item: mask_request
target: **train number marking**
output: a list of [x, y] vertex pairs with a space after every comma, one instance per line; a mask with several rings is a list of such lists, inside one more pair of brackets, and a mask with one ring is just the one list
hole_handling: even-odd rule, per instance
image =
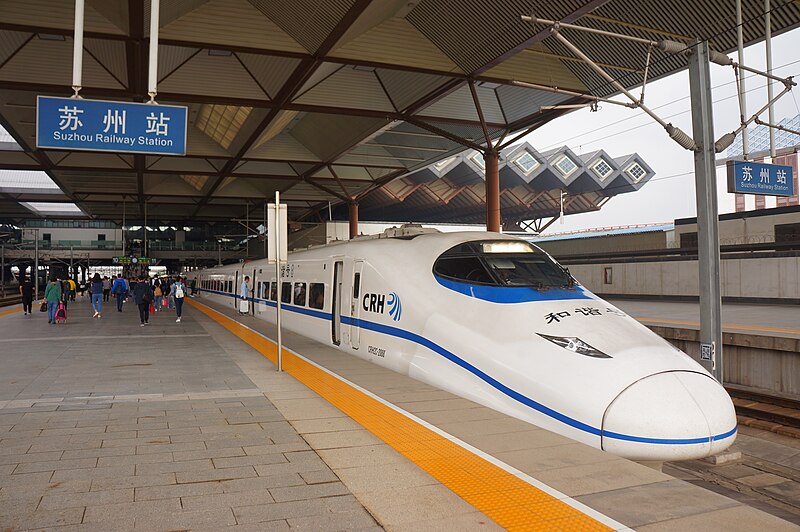
[[372, 355], [374, 355], [380, 357], [385, 357], [385, 349], [380, 348], [373, 346], [369, 345], [371, 346], [368, 346], [368, 352]]

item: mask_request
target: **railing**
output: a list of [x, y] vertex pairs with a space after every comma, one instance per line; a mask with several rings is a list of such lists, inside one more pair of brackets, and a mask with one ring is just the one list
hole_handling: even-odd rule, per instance
[[219, 244], [213, 241], [201, 242], [187, 241], [183, 242], [161, 241], [148, 242], [148, 251], [195, 251], [214, 252], [219, 250], [224, 251], [239, 251], [245, 247], [236, 242], [230, 242]]
[[[117, 250], [122, 248], [122, 241], [96, 240], [39, 240], [38, 243], [38, 248], [42, 250]], [[32, 250], [37, 247], [37, 242], [34, 240], [24, 240], [20, 241], [10, 241], [6, 244], [17, 249]]]

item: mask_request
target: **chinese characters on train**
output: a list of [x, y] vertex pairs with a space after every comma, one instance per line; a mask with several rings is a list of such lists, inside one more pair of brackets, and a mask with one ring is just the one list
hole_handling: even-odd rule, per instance
[[573, 316], [601, 316], [604, 314], [613, 314], [619, 316], [626, 316], [623, 312], [617, 309], [611, 308], [605, 308], [605, 312], [600, 309], [592, 307], [581, 307], [573, 310], [572, 312], [568, 311], [552, 312], [544, 315], [544, 317], [546, 324], [559, 323], [564, 319]]

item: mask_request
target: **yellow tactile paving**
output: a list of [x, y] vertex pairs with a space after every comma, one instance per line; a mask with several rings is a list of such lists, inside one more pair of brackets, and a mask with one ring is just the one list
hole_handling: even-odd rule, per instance
[[6, 310], [0, 311], [0, 316], [8, 315], [14, 313], [22, 311], [22, 308], [20, 307], [18, 308], [13, 309], [9, 310]]
[[[324, 398], [486, 515], [508, 530], [550, 530], [591, 531], [612, 529], [569, 505], [467, 450], [291, 353], [284, 350], [282, 362], [284, 370]], [[198, 309], [238, 336], [271, 361], [276, 364], [277, 346], [266, 338], [241, 325], [234, 320], [196, 301], [188, 300], [189, 304]]]

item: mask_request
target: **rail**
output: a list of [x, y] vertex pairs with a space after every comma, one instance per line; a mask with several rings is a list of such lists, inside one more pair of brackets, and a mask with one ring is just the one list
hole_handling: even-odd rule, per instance
[[[795, 437], [800, 439], [800, 398], [796, 398], [768, 393], [756, 390], [734, 386], [726, 386], [726, 389], [734, 400], [734, 404], [737, 414], [745, 417], [768, 422], [770, 424], [756, 427]], [[789, 430], [781, 430], [781, 427], [789, 427]]]

